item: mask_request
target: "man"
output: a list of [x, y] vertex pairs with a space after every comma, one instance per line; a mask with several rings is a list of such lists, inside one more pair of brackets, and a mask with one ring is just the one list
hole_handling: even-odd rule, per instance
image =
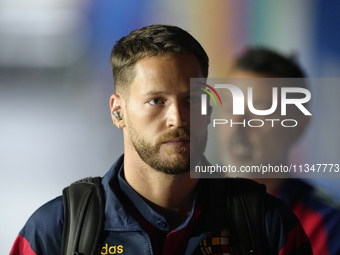
[[[119, 158], [102, 180], [106, 200], [105, 211], [105, 224], [99, 250], [103, 254], [234, 254], [234, 244], [229, 242], [239, 239], [230, 232], [227, 213], [224, 209], [226, 193], [217, 193], [224, 182], [194, 179], [190, 178], [190, 159], [198, 165], [205, 160], [203, 154], [207, 137], [207, 124], [190, 130], [190, 109], [200, 109], [199, 90], [190, 88], [190, 77], [208, 77], [208, 57], [199, 43], [190, 35], [179, 27], [160, 25], [154, 25], [136, 30], [117, 42], [111, 54], [111, 63], [115, 85], [115, 94], [110, 98], [111, 115], [115, 126], [123, 130], [125, 154]], [[63, 225], [63, 205], [60, 197], [43, 206], [34, 213], [20, 233], [11, 251], [11, 255], [24, 254], [60, 254]], [[268, 242], [266, 254], [311, 254], [310, 244], [295, 216], [281, 203], [268, 195], [265, 199], [263, 219], [264, 225], [264, 242]], [[198, 121], [209, 123], [209, 116], [201, 116]], [[263, 229], [258, 229], [259, 234]]]
[[[288, 157], [291, 146], [300, 138], [308, 124], [309, 118], [295, 108], [286, 119], [295, 119], [299, 124], [293, 128], [283, 128], [278, 121], [273, 127], [267, 123], [260, 128], [243, 127], [237, 124], [232, 128], [224, 129], [219, 135], [220, 140], [221, 156], [225, 164], [229, 164], [237, 166], [257, 166], [269, 164], [273, 166], [288, 166]], [[315, 254], [340, 254], [340, 245], [338, 241], [340, 237], [340, 207], [328, 196], [322, 195], [319, 190], [311, 186], [302, 180], [294, 179], [275, 178], [269, 179], [254, 179], [266, 185], [269, 193], [275, 195], [287, 203], [298, 217], [308, 236]], [[280, 86], [271, 78], [305, 78], [304, 74], [300, 67], [291, 59], [265, 48], [251, 48], [237, 58], [229, 74], [232, 78], [244, 78], [248, 84], [251, 82], [255, 83], [259, 81], [263, 84], [253, 84], [253, 101], [260, 109], [261, 105], [265, 105], [264, 109], [269, 109], [272, 103], [272, 88]], [[264, 116], [268, 119], [280, 119], [276, 112], [269, 117]], [[304, 87], [305, 83], [301, 82], [300, 86]], [[257, 120], [263, 116], [256, 116]], [[289, 174], [284, 176], [289, 178]], [[246, 88], [241, 86], [242, 90]]]

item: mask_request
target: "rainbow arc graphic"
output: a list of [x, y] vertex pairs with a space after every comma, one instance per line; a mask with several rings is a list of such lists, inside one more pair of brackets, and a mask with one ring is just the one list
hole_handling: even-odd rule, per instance
[[[220, 97], [216, 90], [211, 86], [207, 84], [200, 82], [196, 82], [205, 86], [214, 92], [219, 100], [219, 101], [222, 107], [222, 102]], [[206, 89], [200, 87], [196, 87], [204, 91], [211, 97], [215, 104], [216, 105], [217, 105], [216, 101], [214, 97], [210, 91]]]

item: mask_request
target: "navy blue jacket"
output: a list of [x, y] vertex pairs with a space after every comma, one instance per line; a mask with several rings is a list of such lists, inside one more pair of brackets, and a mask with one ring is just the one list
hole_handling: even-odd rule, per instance
[[[106, 199], [105, 212], [106, 217], [102, 242], [98, 249], [98, 253], [103, 255], [116, 254], [134, 255], [139, 254], [233, 254], [234, 249], [230, 237], [230, 232], [226, 214], [220, 212], [220, 204], [212, 201], [218, 201], [211, 196], [218, 196], [222, 204], [226, 194], [213, 194], [219, 182], [215, 180], [199, 180], [200, 187], [190, 215], [177, 229], [171, 230], [164, 217], [155, 212], [125, 181], [123, 175], [123, 155], [116, 162], [102, 180]], [[9, 254], [16, 255], [60, 255], [63, 224], [63, 206], [62, 197], [58, 197], [39, 208], [32, 216], [20, 232]], [[291, 254], [312, 254], [310, 244], [299, 222], [293, 213], [280, 201], [268, 194], [266, 205], [266, 212], [264, 216], [266, 238], [274, 254], [286, 255]]]

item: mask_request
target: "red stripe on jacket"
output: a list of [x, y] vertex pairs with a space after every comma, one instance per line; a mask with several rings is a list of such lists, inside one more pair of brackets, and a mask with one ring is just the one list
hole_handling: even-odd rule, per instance
[[296, 226], [288, 233], [287, 239], [285, 244], [279, 252], [279, 255], [287, 255], [295, 251], [299, 250], [299, 247], [303, 244], [307, 242], [309, 242], [309, 240], [302, 227], [299, 221]]
[[10, 255], [37, 255], [31, 248], [29, 243], [25, 238], [20, 235], [18, 235], [14, 243], [10, 252]]
[[318, 212], [305, 207], [302, 203], [298, 203], [291, 207], [293, 211], [299, 219], [306, 233], [309, 238], [314, 254], [319, 254], [328, 255], [329, 253], [327, 243], [327, 231], [326, 227], [324, 223], [322, 214]]

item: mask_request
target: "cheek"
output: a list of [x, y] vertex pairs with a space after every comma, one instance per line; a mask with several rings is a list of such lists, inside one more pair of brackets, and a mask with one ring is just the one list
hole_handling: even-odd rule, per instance
[[207, 134], [208, 130], [206, 125], [191, 125], [193, 126], [189, 127], [190, 133], [191, 138], [197, 140], [201, 141]]
[[230, 136], [231, 138], [233, 132], [231, 128], [230, 130], [230, 127], [224, 127], [222, 126], [218, 128], [218, 133], [217, 131], [218, 136], [217, 137], [217, 141], [225, 142], [230, 139]]
[[145, 108], [141, 106], [136, 104], [134, 104], [130, 106], [128, 110], [129, 114], [129, 118], [130, 122], [132, 122], [134, 126], [138, 126], [142, 128], [143, 129], [141, 130], [150, 128], [157, 123], [160, 122], [160, 115], [155, 113], [155, 112], [148, 109], [143, 109]]

